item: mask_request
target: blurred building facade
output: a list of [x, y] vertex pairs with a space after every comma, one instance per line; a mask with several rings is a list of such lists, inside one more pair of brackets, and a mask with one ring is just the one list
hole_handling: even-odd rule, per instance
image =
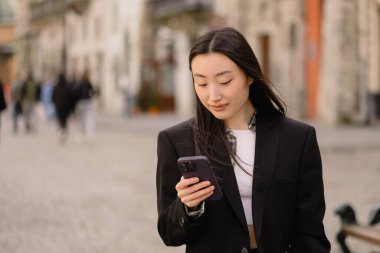
[[101, 92], [101, 103], [104, 110], [114, 113], [130, 113], [129, 107], [134, 107], [135, 102], [134, 99], [137, 95], [141, 81], [141, 34], [144, 29], [143, 25], [145, 2], [144, 0], [129, 1], [119, 0], [91, 0], [87, 10], [81, 16], [74, 13], [67, 14], [68, 75], [76, 75], [82, 70], [86, 68], [90, 69], [92, 79], [99, 85]]
[[146, 111], [173, 111], [186, 118], [194, 113], [194, 98], [191, 75], [188, 64], [188, 53], [195, 38], [210, 29], [228, 25], [237, 28], [245, 35], [255, 51], [264, 72], [271, 80], [288, 105], [290, 116], [305, 119], [319, 119], [330, 124], [349, 123], [370, 123], [379, 118], [380, 70], [380, 0], [181, 0], [131, 0], [17, 0], [15, 53], [18, 70], [30, 68], [41, 78], [50, 73], [63, 69], [71, 76], [78, 76], [85, 68], [90, 70], [92, 80], [101, 90], [100, 102], [103, 109], [109, 112], [132, 114], [135, 108]]
[[127, 111], [127, 106], [134, 107], [133, 99], [139, 91], [141, 58], [141, 36], [144, 7], [144, 0], [131, 1], [115, 0], [19, 0], [17, 8], [20, 12], [17, 27], [18, 68], [22, 72], [31, 70], [39, 80], [55, 77], [61, 71], [65, 72], [69, 78], [78, 80], [85, 70], [89, 70], [91, 82], [100, 90], [100, 104], [101, 108], [111, 113], [123, 113]]
[[[379, 112], [380, 76], [379, 71], [380, 55], [379, 51], [380, 39], [380, 0], [352, 0], [348, 1], [340, 0], [296, 0], [270, 1], [218, 0], [228, 2], [226, 10], [220, 9], [219, 13], [228, 17], [228, 23], [240, 28], [243, 33], [247, 35], [261, 63], [264, 72], [268, 75], [285, 99], [289, 107], [289, 113], [297, 118], [318, 119], [331, 124], [348, 123], [354, 123], [365, 124], [379, 118]], [[232, 11], [234, 7], [241, 11]]]
[[[175, 106], [182, 114], [189, 113], [184, 108], [192, 108], [190, 102], [183, 98], [191, 92], [187, 88], [191, 80], [187, 82], [185, 69], [188, 69], [187, 56], [193, 39], [208, 29], [227, 25], [235, 27], [245, 35], [252, 46], [261, 64], [263, 71], [272, 81], [288, 105], [288, 111], [291, 116], [304, 119], [317, 119], [329, 124], [349, 123], [366, 124], [379, 119], [380, 70], [380, 0], [257, 0], [253, 1], [235, 0], [191, 1], [155, 0], [153, 6], [154, 23], [167, 38], [162, 40], [171, 41], [171, 48], [183, 47], [179, 50], [174, 50], [176, 74], [173, 75], [175, 92], [181, 90], [180, 94], [175, 94]], [[159, 66], [160, 76], [165, 75]], [[160, 36], [155, 36], [156, 41], [161, 41]], [[160, 51], [165, 53], [165, 45]]]

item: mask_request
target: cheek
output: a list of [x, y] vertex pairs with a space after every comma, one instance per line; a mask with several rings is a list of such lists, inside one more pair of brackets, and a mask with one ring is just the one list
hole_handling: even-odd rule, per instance
[[243, 103], [248, 99], [249, 95], [249, 86], [241, 86], [239, 87], [233, 88], [235, 89], [230, 90], [229, 95], [230, 99], [231, 99], [237, 102], [238, 103]]
[[196, 94], [201, 102], [204, 104], [207, 99], [207, 93], [205, 89], [199, 88], [196, 87], [195, 90]]

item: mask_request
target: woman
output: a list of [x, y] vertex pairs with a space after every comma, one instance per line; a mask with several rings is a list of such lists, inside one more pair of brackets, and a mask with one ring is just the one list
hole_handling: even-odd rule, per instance
[[58, 80], [56, 84], [53, 89], [52, 95], [52, 99], [54, 104], [57, 118], [58, 122], [61, 132], [60, 142], [65, 143], [67, 139], [67, 124], [69, 116], [73, 109], [73, 96], [72, 91], [68, 85], [65, 75], [61, 72], [58, 77]]
[[82, 133], [85, 140], [91, 142], [94, 136], [95, 132], [95, 111], [93, 99], [95, 95], [95, 90], [89, 78], [89, 71], [85, 70], [77, 88], [77, 100], [76, 111], [79, 116]]
[[[325, 208], [321, 160], [314, 127], [285, 117], [285, 106], [274, 92], [270, 82], [264, 78], [257, 60], [246, 39], [237, 31], [232, 28], [223, 28], [205, 34], [196, 41], [191, 50], [189, 59], [196, 95], [196, 117], [160, 132], [158, 136], [157, 189], [158, 213], [158, 232], [166, 245], [175, 246], [186, 244], [186, 252], [243, 252], [264, 252], [268, 253], [287, 252], [330, 252], [330, 244], [324, 232], [323, 220]], [[214, 186], [207, 181], [199, 182], [198, 178], [183, 179], [177, 165], [178, 157], [201, 155], [207, 156], [223, 190], [223, 198], [218, 201], [206, 201], [213, 193]]]
[[6, 101], [5, 98], [3, 84], [1, 80], [0, 81], [0, 130], [1, 128], [1, 115], [2, 111], [6, 109], [7, 107]]

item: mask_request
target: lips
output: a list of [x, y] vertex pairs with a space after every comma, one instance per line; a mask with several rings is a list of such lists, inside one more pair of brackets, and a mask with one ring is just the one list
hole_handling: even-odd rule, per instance
[[227, 106], [227, 104], [220, 104], [216, 105], [210, 105], [211, 108], [215, 111], [220, 111], [224, 110]]

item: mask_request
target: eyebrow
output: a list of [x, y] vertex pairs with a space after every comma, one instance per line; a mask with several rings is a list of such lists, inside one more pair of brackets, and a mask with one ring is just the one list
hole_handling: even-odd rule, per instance
[[[220, 72], [214, 75], [216, 76], [213, 77], [216, 77], [227, 74], [232, 73], [232, 71], [230, 70], [227, 70]], [[193, 76], [196, 77], [206, 78], [206, 76], [204, 75], [195, 73]]]

